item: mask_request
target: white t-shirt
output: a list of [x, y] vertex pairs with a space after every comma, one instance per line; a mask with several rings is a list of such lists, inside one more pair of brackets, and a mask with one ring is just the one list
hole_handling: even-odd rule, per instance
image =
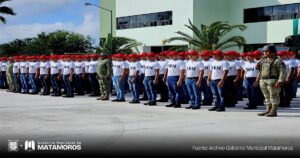
[[1, 71], [6, 71], [8, 63], [9, 62], [2, 62], [1, 65]]
[[40, 67], [40, 63], [38, 62], [29, 62], [29, 73], [36, 73], [36, 70]]
[[49, 68], [51, 67], [49, 62], [47, 61], [45, 62], [40, 62], [40, 74], [42, 75], [46, 75]]
[[204, 70], [204, 66], [202, 62], [200, 61], [188, 61], [186, 65], [186, 77], [190, 78], [199, 77], [201, 69], [202, 70]]
[[245, 70], [245, 74], [246, 78], [258, 77], [256, 76], [258, 76], [258, 72], [256, 68], [257, 63], [256, 61], [252, 62], [247, 61], [247, 63], [246, 61], [243, 67], [244, 72]]
[[241, 69], [240, 63], [235, 60], [231, 60], [233, 61], [228, 61], [229, 65], [230, 65], [229, 69], [228, 76], [236, 76], [238, 72], [239, 69]]
[[92, 61], [88, 62], [88, 72], [91, 73], [96, 73], [97, 66], [99, 62], [98, 60], [96, 61]]
[[295, 67], [295, 63], [291, 60], [289, 59], [283, 60], [284, 63], [286, 68], [286, 73], [289, 73], [290, 70]]
[[121, 76], [123, 73], [123, 69], [128, 69], [129, 67], [129, 66], [126, 62], [122, 61], [114, 61], [112, 67], [113, 65], [113, 75], [116, 76]]
[[129, 76], [135, 76], [137, 71], [139, 71], [139, 74], [138, 75], [142, 74], [141, 73], [141, 66], [140, 62], [136, 61], [138, 62], [129, 62], [128, 66], [129, 64]]
[[27, 69], [29, 66], [28, 62], [21, 62], [20, 65], [20, 73], [27, 73]]
[[165, 68], [168, 69], [168, 76], [180, 76], [180, 71], [186, 69], [186, 67], [185, 63], [181, 60], [175, 60], [177, 61], [172, 60], [168, 62], [168, 66]]
[[50, 63], [51, 69], [51, 74], [58, 74], [60, 69], [61, 71], [62, 69], [62, 64], [59, 62], [55, 62], [51, 61]]
[[225, 70], [229, 70], [230, 65], [229, 64], [227, 61], [223, 60], [219, 61], [215, 60], [216, 61], [212, 62], [210, 68], [212, 72], [212, 78], [210, 79], [215, 80], [223, 79], [222, 78]]
[[145, 74], [145, 64], [149, 61], [143, 60], [140, 61], [141, 67], [141, 73], [144, 74]]
[[89, 67], [88, 63], [89, 65], [89, 61], [84, 61], [84, 66], [85, 64], [84, 70], [85, 68], [85, 73], [90, 73], [88, 71]]
[[151, 61], [145, 63], [145, 77], [148, 77], [155, 76], [155, 72], [157, 72], [154, 70], [159, 70], [160, 68], [160, 66], [158, 62], [157, 61], [149, 62]]
[[85, 69], [85, 65], [84, 62], [75, 62], [75, 74], [80, 75], [78, 74], [82, 74], [84, 69]]
[[69, 75], [71, 71], [72, 67], [74, 70], [75, 64], [74, 66], [74, 62], [64, 62], [63, 65], [63, 75]]
[[18, 73], [18, 71], [20, 67], [20, 63], [19, 62], [15, 62], [13, 65], [13, 73]]
[[160, 65], [160, 69], [159, 74], [162, 75], [164, 74], [168, 63], [168, 61], [158, 61], [159, 65]]
[[202, 62], [204, 66], [204, 77], [208, 77], [210, 69], [211, 61], [210, 60], [206, 61], [202, 60]]

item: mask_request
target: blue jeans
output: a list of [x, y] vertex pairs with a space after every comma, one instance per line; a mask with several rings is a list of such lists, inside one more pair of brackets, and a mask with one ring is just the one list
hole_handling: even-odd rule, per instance
[[207, 81], [207, 77], [205, 77], [202, 79], [201, 88], [201, 92], [202, 92], [204, 96], [204, 100], [202, 101], [206, 104], [214, 102], [213, 101], [213, 96], [212, 92], [211, 87], [208, 86]]
[[171, 96], [171, 102], [174, 104], [181, 104], [182, 100], [181, 101], [182, 97], [182, 92], [183, 94], [182, 85], [181, 87], [177, 87], [177, 83], [179, 79], [179, 76], [169, 76], [168, 79], [168, 85]]
[[14, 83], [16, 88], [16, 92], [20, 92], [21, 90], [20, 80], [17, 76], [19, 75], [16, 73], [14, 73], [13, 76]]
[[32, 90], [32, 93], [37, 93], [37, 88], [38, 90], [37, 85], [38, 85], [37, 80], [35, 77], [35, 73], [30, 73], [29, 75], [29, 79]]
[[298, 80], [293, 80], [292, 83], [292, 93], [293, 97], [296, 97], [297, 93], [298, 86], [297, 88], [298, 84]]
[[256, 80], [256, 77], [252, 77], [254, 78], [246, 78], [245, 81], [245, 86], [247, 93], [247, 94], [249, 101], [249, 107], [256, 107], [258, 102], [257, 103], [258, 93], [258, 87], [254, 87], [253, 85]]
[[6, 73], [7, 72], [3, 71], [1, 72], [0, 73], [1, 73], [0, 78], [0, 87], [4, 88], [8, 86], [7, 80], [6, 77]]
[[40, 78], [41, 84], [43, 88], [43, 94], [49, 94], [50, 92], [50, 88], [49, 79], [46, 80], [45, 78], [46, 76], [47, 75], [44, 74], [40, 75]]
[[186, 81], [186, 85], [188, 92], [189, 97], [190, 95], [190, 102], [191, 106], [197, 107], [201, 107], [201, 99], [202, 101], [201, 94], [201, 88], [196, 85], [197, 81], [197, 79], [188, 79], [187, 77]]
[[155, 78], [156, 77], [145, 77], [144, 80], [145, 90], [146, 90], [149, 102], [156, 102], [157, 94], [157, 84], [156, 86], [153, 82]]
[[29, 91], [29, 87], [26, 75], [26, 73], [22, 73], [21, 76], [20, 76], [23, 89], [24, 94], [25, 93], [28, 93]]
[[124, 79], [121, 81], [119, 81], [119, 80], [121, 76], [113, 76], [113, 82], [115, 89], [117, 93], [117, 98], [115, 99], [120, 100], [125, 100], [125, 95], [124, 97], [125, 93], [125, 84], [126, 80]]
[[59, 85], [61, 85], [59, 80], [57, 79], [58, 75], [59, 74], [52, 74], [51, 77], [51, 82], [54, 94], [57, 95], [61, 95], [61, 86]]
[[74, 89], [72, 81], [69, 80], [70, 75], [64, 75], [63, 78], [66, 88], [67, 92], [67, 96], [74, 96]]
[[182, 101], [189, 101], [190, 100], [190, 96], [187, 94], [189, 93], [187, 87], [186, 82], [184, 79], [182, 82]]
[[140, 101], [139, 92], [140, 85], [139, 82], [140, 84], [140, 79], [141, 77], [139, 76], [137, 77], [135, 83], [130, 82], [132, 81], [134, 77], [133, 76], [129, 76], [131, 77], [128, 77], [128, 80], [129, 88], [131, 92], [133, 97], [133, 101]]
[[[221, 80], [211, 80], [211, 89], [213, 94], [215, 95], [216, 99], [215, 103], [215, 107], [225, 107], [224, 98], [225, 93], [224, 88], [220, 88], [218, 85]], [[224, 83], [224, 87], [226, 86]]]
[[83, 81], [82, 74], [76, 74], [75, 77], [75, 88], [77, 93], [80, 94], [84, 94], [83, 85]]

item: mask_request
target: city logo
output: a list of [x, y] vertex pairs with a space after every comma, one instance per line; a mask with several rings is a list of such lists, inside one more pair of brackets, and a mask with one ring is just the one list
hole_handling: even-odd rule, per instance
[[31, 141], [26, 140], [25, 143], [25, 151], [30, 151], [28, 152], [35, 151], [35, 143], [32, 139]]
[[11, 152], [17, 152], [18, 150], [18, 140], [13, 140], [15, 141], [8, 140], [8, 151]]

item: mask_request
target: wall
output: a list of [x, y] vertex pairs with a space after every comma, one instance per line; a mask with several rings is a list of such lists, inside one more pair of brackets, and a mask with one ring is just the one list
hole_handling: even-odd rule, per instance
[[[101, 9], [100, 10], [100, 37], [103, 38], [103, 37], [106, 38], [111, 31], [111, 13], [108, 11]], [[113, 19], [112, 17], [113, 23], [113, 36], [117, 35], [116, 34], [116, 14], [115, 16], [116, 8], [116, 1], [114, 0], [100, 0], [100, 3], [103, 8], [106, 8], [113, 11]]]

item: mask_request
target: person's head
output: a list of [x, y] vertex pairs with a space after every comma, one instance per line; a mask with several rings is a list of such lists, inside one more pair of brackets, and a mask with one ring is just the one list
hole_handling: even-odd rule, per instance
[[124, 59], [124, 55], [120, 53], [114, 55], [115, 59], [115, 61], [123, 61]]
[[226, 60], [230, 61], [235, 60], [236, 52], [234, 51], [229, 51], [225, 53], [225, 56]]
[[[247, 60], [247, 53], [242, 53], [241, 56], [242, 60], [245, 61]], [[253, 54], [253, 53], [252, 52], [252, 54]], [[254, 58], [254, 55], [253, 56]]]
[[149, 53], [148, 53], [147, 57], [149, 61], [155, 61], [156, 59], [155, 55], [156, 57], [156, 54], [152, 52], [151, 52]]
[[252, 52], [248, 52], [246, 58], [247, 56], [247, 60], [250, 62], [253, 62], [254, 60], [254, 54]]
[[189, 52], [188, 53], [189, 59], [193, 61], [197, 61], [199, 58], [199, 53], [197, 51], [193, 50]]
[[178, 53], [176, 52], [170, 52], [169, 55], [172, 61], [173, 60], [178, 60]]
[[205, 61], [208, 61], [210, 58], [212, 54], [212, 52], [208, 50], [203, 50], [205, 51], [202, 51], [201, 55], [200, 53], [201, 58]]
[[100, 60], [104, 60], [108, 58], [108, 54], [106, 53], [101, 53], [99, 57]]
[[277, 53], [277, 57], [278, 55], [280, 59], [284, 60], [288, 58], [288, 54], [289, 52], [283, 50], [281, 51], [280, 51]]
[[222, 60], [224, 55], [222, 54], [224, 54], [221, 50], [217, 50], [213, 52], [213, 58], [218, 61]]
[[163, 53], [160, 53], [159, 58], [160, 61], [165, 61], [166, 60], [166, 56], [165, 52], [161, 52]]
[[145, 61], [149, 59], [147, 59], [147, 54], [148, 53], [144, 52], [140, 55], [141, 59], [141, 60]]
[[184, 52], [180, 52], [179, 55], [179, 59], [182, 60], [186, 60], [186, 53]]
[[267, 58], [274, 58], [276, 56], [277, 50], [275, 46], [273, 45], [267, 45], [263, 47], [264, 56]]
[[128, 57], [128, 61], [131, 62], [136, 62], [138, 57], [138, 55], [133, 53], [134, 54], [130, 54]]

